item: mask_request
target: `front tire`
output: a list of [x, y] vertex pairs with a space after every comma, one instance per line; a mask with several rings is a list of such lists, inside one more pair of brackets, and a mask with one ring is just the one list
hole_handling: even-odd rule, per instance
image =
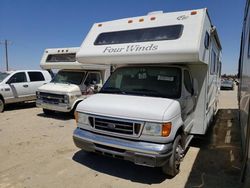
[[0, 112], [1, 114], [4, 110], [4, 103], [3, 99], [0, 98]]
[[179, 173], [180, 169], [180, 164], [183, 157], [184, 151], [182, 145], [182, 140], [180, 135], [178, 135], [175, 139], [174, 141], [172, 150], [172, 154], [169, 160], [162, 168], [163, 173], [164, 173], [169, 176], [173, 177], [177, 175]]

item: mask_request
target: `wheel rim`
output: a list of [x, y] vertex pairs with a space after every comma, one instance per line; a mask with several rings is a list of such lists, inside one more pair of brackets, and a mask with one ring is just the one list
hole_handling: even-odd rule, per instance
[[175, 151], [175, 165], [176, 169], [179, 169], [181, 161], [183, 157], [183, 149], [181, 145], [180, 144], [179, 142], [178, 144]]

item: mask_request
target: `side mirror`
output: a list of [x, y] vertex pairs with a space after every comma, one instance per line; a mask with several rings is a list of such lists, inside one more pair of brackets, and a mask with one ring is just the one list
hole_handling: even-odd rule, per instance
[[98, 93], [101, 89], [102, 85], [100, 84], [94, 84], [96, 85], [92, 86], [93, 90], [94, 93]]
[[13, 79], [10, 79], [5, 83], [9, 85], [12, 83], [13, 83], [12, 80]]

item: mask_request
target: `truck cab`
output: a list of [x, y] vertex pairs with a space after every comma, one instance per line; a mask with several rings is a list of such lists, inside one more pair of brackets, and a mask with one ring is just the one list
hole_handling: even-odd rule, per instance
[[79, 48], [63, 48], [58, 49], [46, 49], [43, 57], [41, 62], [41, 66], [45, 69], [57, 69], [58, 71], [50, 83], [49, 83], [38, 88], [37, 94], [36, 106], [43, 108], [44, 114], [50, 114], [55, 111], [64, 112], [71, 112], [73, 113], [78, 103], [80, 102], [89, 96], [99, 91], [103, 83], [108, 76], [110, 71], [109, 66], [87, 65], [88, 64], [83, 65], [76, 62], [75, 57], [76, 52]]
[[180, 163], [193, 136], [198, 134], [204, 135], [217, 110], [219, 86], [219, 71], [221, 47], [216, 29], [212, 24], [206, 9], [168, 13], [156, 12], [144, 16], [129, 18], [94, 24], [77, 54], [78, 63], [88, 62], [115, 65], [116, 69], [105, 83], [100, 92], [79, 103], [75, 113], [77, 126], [73, 134], [73, 139], [77, 147], [89, 152], [93, 152], [130, 161], [136, 164], [153, 167], [161, 167], [164, 173], [170, 176], [175, 176], [180, 171]]

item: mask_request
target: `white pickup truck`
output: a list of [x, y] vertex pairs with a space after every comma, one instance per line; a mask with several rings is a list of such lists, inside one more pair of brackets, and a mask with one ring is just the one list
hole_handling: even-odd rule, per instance
[[38, 88], [39, 87], [51, 81], [51, 76], [48, 71], [36, 70], [18, 70], [20, 71], [2, 72], [0, 74], [0, 112], [4, 112], [4, 107], [6, 104], [13, 103], [28, 101], [37, 99], [36, 98], [36, 92]]
[[136, 164], [154, 167], [162, 167], [163, 172], [173, 177], [180, 171], [180, 163], [193, 136], [199, 134], [204, 135], [217, 110], [217, 106], [220, 82], [220, 65], [221, 47], [217, 32], [208, 15], [207, 9], [194, 10], [168, 13], [154, 12], [144, 16], [129, 18], [94, 24], [76, 56], [79, 63], [111, 64], [116, 66], [115, 70], [106, 82], [99, 93], [88, 98], [80, 103], [76, 110], [77, 127], [72, 135], [76, 146], [84, 150], [131, 161]]

